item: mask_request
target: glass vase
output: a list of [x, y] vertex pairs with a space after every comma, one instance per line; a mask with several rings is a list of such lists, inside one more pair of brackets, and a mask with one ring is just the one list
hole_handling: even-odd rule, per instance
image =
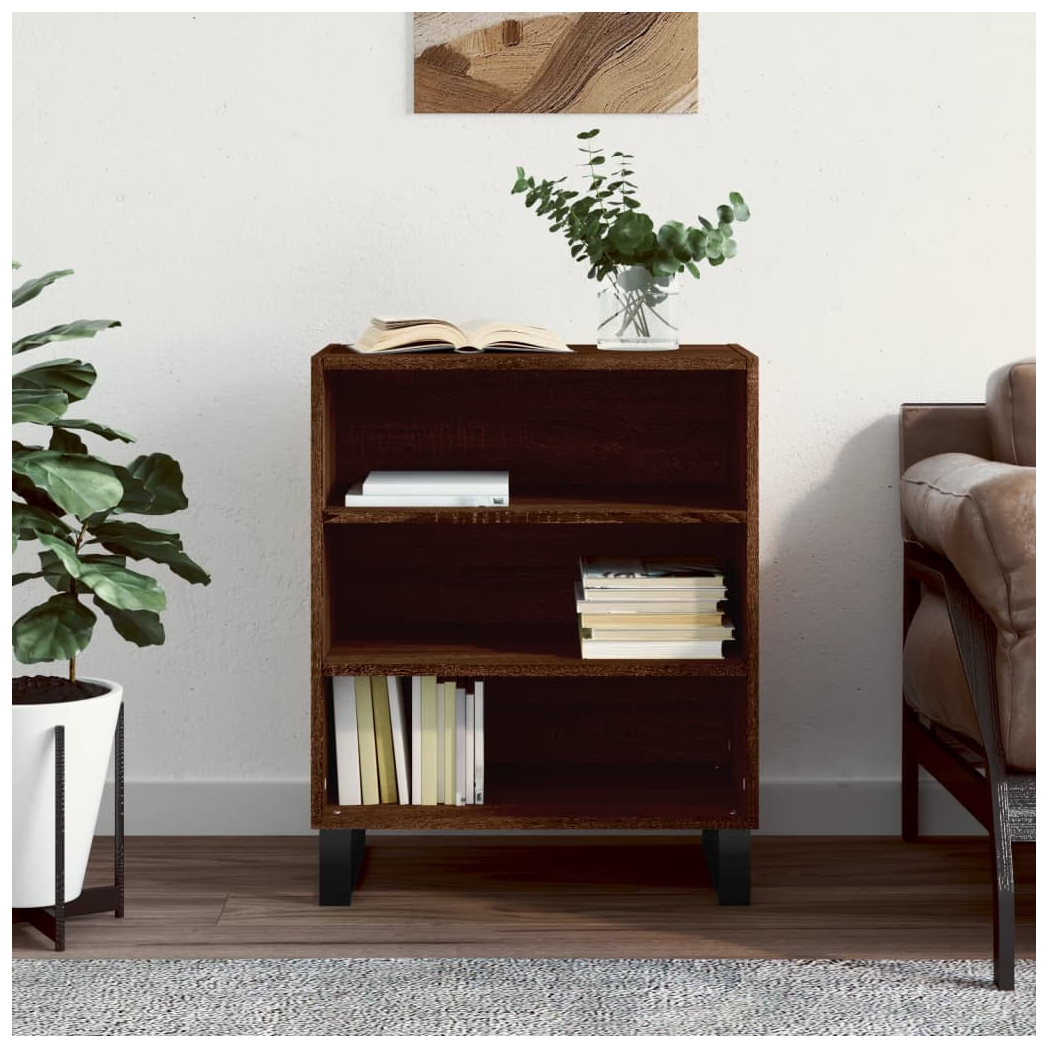
[[668, 276], [653, 276], [644, 266], [632, 266], [611, 273], [601, 282], [598, 293], [598, 318], [597, 349], [626, 351], [675, 350], [679, 348], [678, 302], [680, 289], [679, 274]]

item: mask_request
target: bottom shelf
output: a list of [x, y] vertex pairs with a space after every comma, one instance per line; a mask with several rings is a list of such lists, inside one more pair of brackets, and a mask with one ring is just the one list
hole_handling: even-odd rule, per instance
[[494, 764], [486, 771], [486, 803], [478, 806], [414, 805], [326, 806], [314, 828], [437, 829], [586, 829], [751, 828], [744, 793], [731, 784], [729, 767], [697, 762], [609, 765]]

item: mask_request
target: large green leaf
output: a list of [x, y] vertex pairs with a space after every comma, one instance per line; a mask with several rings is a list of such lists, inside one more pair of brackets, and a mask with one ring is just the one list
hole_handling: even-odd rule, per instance
[[95, 434], [107, 440], [118, 440], [127, 443], [135, 442], [135, 438], [126, 432], [88, 420], [63, 418], [50, 424], [55, 427], [72, 430], [81, 430]]
[[41, 605], [32, 609], [14, 622], [12, 630], [15, 657], [19, 662], [27, 664], [71, 659], [88, 645], [96, 618], [93, 612], [70, 594], [57, 594]]
[[38, 537], [42, 545], [56, 556], [66, 574], [75, 579], [80, 577], [82, 570], [82, 565], [73, 544], [54, 535], [45, 534]]
[[113, 563], [85, 559], [80, 561], [80, 572], [77, 582], [78, 588], [85, 587], [106, 602], [122, 610], [161, 612], [166, 606], [166, 596], [156, 580]]
[[28, 540], [40, 535], [52, 535], [64, 538], [69, 535], [69, 530], [58, 516], [40, 508], [12, 501], [12, 530], [15, 537], [19, 539]]
[[53, 361], [42, 363], [23, 370], [12, 376], [12, 389], [17, 390], [60, 390], [65, 392], [71, 403], [85, 398], [90, 391], [97, 377], [97, 372], [91, 364], [68, 358], [61, 358]]
[[92, 337], [100, 331], [121, 326], [119, 321], [111, 320], [89, 320], [83, 319], [50, 328], [46, 331], [24, 336], [13, 343], [11, 352], [15, 355], [50, 343], [75, 339]]
[[175, 574], [192, 583], [210, 584], [210, 575], [184, 553], [179, 535], [173, 532], [150, 528], [131, 521], [115, 521], [104, 523], [90, 529], [95, 538], [107, 549], [115, 553], [123, 554], [135, 560], [145, 559], [168, 565]]
[[[41, 490], [63, 510], [81, 519], [91, 514], [112, 508], [121, 501], [123, 489], [113, 467], [101, 460], [88, 455], [71, 455], [49, 450], [24, 450], [15, 452], [12, 457], [12, 469], [29, 479], [35, 487]], [[32, 501], [20, 492], [27, 501]]]
[[12, 486], [15, 493], [25, 500], [27, 504], [54, 514], [60, 516], [65, 512], [62, 508], [55, 504], [44, 492], [39, 489], [24, 475], [17, 472], [12, 472]]
[[68, 408], [69, 402], [67, 395], [63, 392], [51, 389], [13, 389], [12, 396], [12, 424], [28, 422], [42, 424], [48, 424], [59, 416]]
[[88, 448], [81, 438], [73, 431], [60, 428], [53, 428], [51, 439], [48, 446], [50, 450], [71, 454], [88, 454]]
[[12, 306], [17, 307], [34, 298], [46, 287], [59, 278], [72, 274], [73, 270], [51, 271], [41, 277], [32, 279], [13, 291], [12, 300]]
[[140, 456], [133, 460], [124, 471], [117, 468], [116, 474], [123, 482], [125, 494], [117, 507], [118, 511], [152, 515], [161, 515], [184, 509], [189, 505], [182, 488], [183, 478], [179, 464], [167, 454], [155, 453], [147, 456]]
[[63, 593], [70, 592], [73, 579], [65, 570], [61, 561], [55, 553], [50, 550], [44, 550], [39, 553], [39, 559], [41, 567], [41, 575], [50, 586], [58, 592]]
[[94, 596], [94, 604], [106, 614], [119, 635], [123, 638], [141, 647], [164, 644], [165, 639], [165, 631], [158, 614], [147, 611], [129, 611], [115, 607]]

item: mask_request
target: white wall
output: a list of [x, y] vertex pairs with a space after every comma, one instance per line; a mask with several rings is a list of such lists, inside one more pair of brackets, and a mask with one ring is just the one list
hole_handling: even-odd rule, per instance
[[[214, 572], [210, 589], [170, 582], [166, 648], [136, 650], [101, 628], [80, 669], [123, 680], [127, 694], [131, 830], [300, 832], [309, 828], [304, 782], [308, 773], [308, 356], [328, 342], [351, 339], [371, 312], [429, 309], [456, 319], [482, 312], [533, 319], [579, 342], [593, 339], [594, 285], [509, 190], [517, 163], [552, 177], [570, 169], [578, 129], [601, 125], [607, 145], [634, 153], [642, 197], [657, 219], [690, 218], [740, 189], [753, 207], [735, 262], [686, 287], [686, 340], [741, 342], [761, 357], [762, 720], [765, 831], [894, 832], [899, 741], [900, 609], [896, 418], [900, 401], [980, 401], [991, 368], [1033, 351], [1034, 27], [1033, 15], [702, 15], [699, 116], [417, 116], [412, 114], [409, 15], [49, 15], [14, 17], [14, 253], [29, 274], [71, 266], [77, 273], [19, 312], [17, 334], [80, 316], [116, 316], [124, 327], [77, 347], [100, 368], [88, 415], [135, 432], [144, 450], [166, 450], [182, 462], [192, 507], [177, 520], [190, 552]], [[969, 827], [940, 805], [930, 829]]]

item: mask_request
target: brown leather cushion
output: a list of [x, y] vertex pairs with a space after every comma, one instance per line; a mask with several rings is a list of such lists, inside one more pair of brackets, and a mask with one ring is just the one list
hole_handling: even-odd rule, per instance
[[1036, 363], [1032, 357], [1005, 366], [992, 373], [987, 382], [986, 402], [993, 456], [998, 461], [1025, 466], [1036, 466]]
[[[945, 603], [941, 597], [929, 592], [923, 596], [906, 637], [903, 664], [904, 693], [909, 704], [933, 721], [981, 744], [982, 736], [961, 663]], [[999, 692], [1007, 691], [1014, 700], [999, 703], [1001, 737], [1007, 765], [1013, 770], [1030, 773], [1036, 771], [1035, 718], [1035, 635], [1031, 632], [1007, 650], [999, 636], [996, 655]]]
[[[933, 456], [915, 464], [902, 475], [902, 510], [917, 539], [948, 558], [998, 629], [996, 668], [1002, 739], [1008, 764], [1031, 771], [1035, 762], [1035, 640], [1036, 594], [1035, 516], [1036, 468], [987, 461], [968, 454], [955, 453]], [[974, 713], [966, 688], [957, 687], [956, 670], [944, 653], [942, 620], [928, 621], [937, 612], [927, 610], [907, 641], [905, 657], [907, 698], [915, 707], [955, 729], [971, 735]], [[949, 712], [943, 713], [943, 703], [950, 703]], [[939, 685], [933, 683], [937, 674], [942, 678]]]

